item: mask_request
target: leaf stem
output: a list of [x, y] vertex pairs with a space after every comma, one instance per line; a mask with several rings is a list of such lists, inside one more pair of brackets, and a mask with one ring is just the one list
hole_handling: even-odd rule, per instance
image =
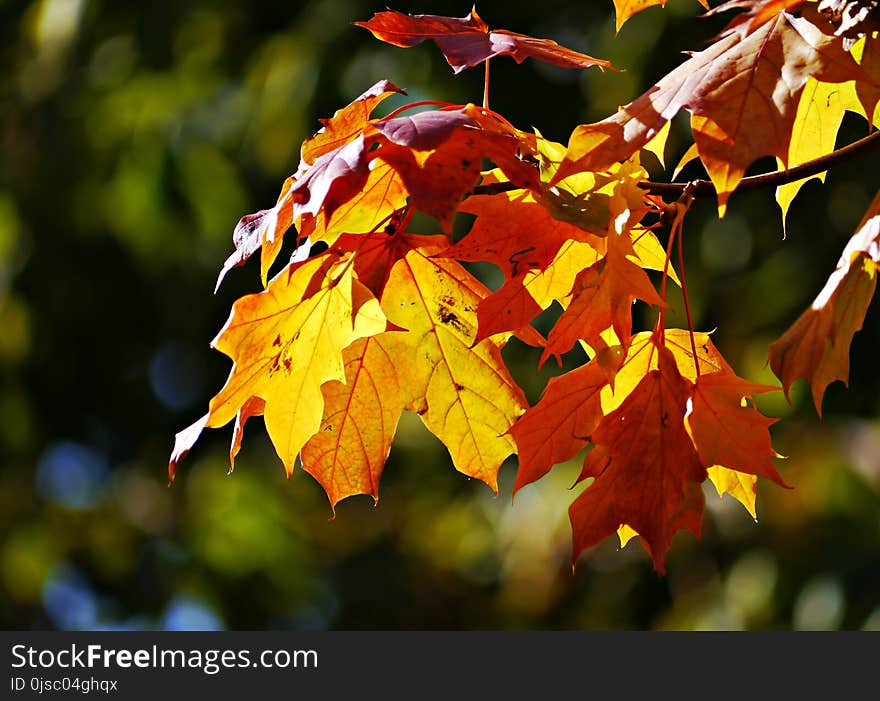
[[695, 341], [693, 319], [689, 302], [686, 279], [683, 249], [683, 217], [682, 215], [677, 243], [677, 249], [680, 279], [684, 305], [688, 326], [689, 337], [693, 356], [696, 380], [700, 378], [700, 370]]
[[[665, 347], [665, 325], [666, 293], [668, 274], [674, 242], [678, 233], [678, 227], [680, 219], [680, 214], [677, 210], [675, 219], [670, 227], [670, 234], [667, 244], [665, 260], [661, 278], [660, 295], [664, 303], [660, 308], [658, 316], [657, 326], [655, 330]], [[679, 206], [676, 202], [673, 206], [678, 210]]]
[[[817, 175], [833, 167], [863, 155], [873, 149], [880, 147], [880, 131], [875, 131], [868, 136], [830, 153], [786, 170], [780, 170], [743, 178], [733, 192], [743, 192], [784, 185], [805, 178]], [[714, 197], [717, 193], [711, 180], [697, 179], [686, 183], [667, 183], [648, 181], [641, 182], [638, 186], [653, 194], [680, 196], [689, 185], [694, 199], [704, 199]]]
[[484, 62], [485, 66], [484, 80], [483, 99], [483, 103], [482, 105], [484, 109], [489, 109], [489, 91], [490, 69], [490, 59], [486, 59]]

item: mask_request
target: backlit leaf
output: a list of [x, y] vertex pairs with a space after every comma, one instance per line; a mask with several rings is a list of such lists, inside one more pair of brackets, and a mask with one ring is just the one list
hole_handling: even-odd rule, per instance
[[681, 376], [670, 351], [657, 347], [658, 368], [646, 374], [620, 406], [602, 419], [592, 435], [595, 446], [587, 455], [580, 478], [594, 477], [594, 481], [572, 504], [569, 510], [572, 526], [574, 546], [573, 558], [616, 532], [624, 524], [635, 530], [654, 561], [655, 568], [661, 573], [665, 571], [665, 557], [676, 531], [684, 527], [699, 535], [704, 504], [700, 485], [707, 476], [685, 427], [684, 419], [690, 394], [691, 383]]
[[723, 214], [729, 196], [751, 163], [763, 156], [775, 156], [786, 163], [798, 101], [808, 77], [838, 84], [862, 76], [859, 67], [821, 16], [812, 11], [810, 19], [778, 13], [747, 36], [730, 32], [668, 74], [646, 93], [601, 122], [576, 127], [569, 142], [568, 155], [556, 175], [557, 179], [581, 170], [602, 170], [643, 148], [681, 108], [691, 111], [691, 125], [698, 151], [718, 194], [719, 212]]
[[[225, 385], [211, 401], [207, 418], [196, 425], [212, 428], [223, 426], [238, 416], [240, 410], [254, 398], [263, 399], [266, 428], [288, 474], [292, 472], [300, 449], [319, 428], [323, 411], [322, 383], [345, 378], [342, 351], [355, 340], [385, 331], [387, 323], [376, 299], [352, 277], [352, 267], [345, 262], [339, 263], [336, 255], [326, 254], [283, 270], [262, 293], [245, 296], [236, 302], [229, 319], [212, 345], [233, 359], [234, 365]], [[186, 435], [184, 441], [192, 446], [191, 433]], [[177, 461], [173, 457], [170, 469], [172, 475]]]
[[356, 341], [343, 352], [345, 363], [345, 382], [331, 381], [323, 384], [324, 411], [319, 431], [304, 445], [301, 456], [303, 469], [314, 477], [326, 491], [333, 507], [342, 499], [355, 494], [368, 494], [378, 501], [379, 482], [385, 462], [388, 457], [397, 424], [404, 407], [394, 357], [386, 346], [388, 336], [396, 332], [389, 332]]
[[407, 252], [392, 267], [381, 301], [388, 320], [407, 333], [387, 333], [383, 345], [394, 359], [402, 396], [407, 409], [417, 412], [426, 426], [447, 446], [455, 466], [462, 473], [482, 480], [496, 490], [498, 470], [504, 459], [515, 451], [515, 443], [507, 431], [526, 406], [525, 397], [510, 376], [502, 360], [499, 343], [491, 338], [475, 343], [477, 328], [476, 307], [489, 291], [459, 264], [449, 259], [429, 257], [448, 247], [444, 237], [437, 237], [437, 244], [433, 249], [421, 243]]
[[369, 30], [376, 38], [396, 46], [411, 47], [430, 39], [437, 43], [455, 74], [497, 56], [509, 55], [519, 63], [529, 57], [567, 68], [585, 68], [596, 66], [601, 69], [614, 68], [610, 63], [564, 47], [549, 39], [540, 39], [504, 30], [489, 30], [488, 25], [472, 10], [468, 16], [457, 18], [432, 15], [409, 15], [394, 11], [377, 12], [369, 21], [353, 23]]
[[853, 336], [861, 327], [876, 286], [877, 267], [880, 262], [880, 192], [878, 192], [856, 232], [846, 246], [834, 272], [812, 304], [777, 341], [771, 344], [769, 356], [771, 369], [782, 382], [787, 396], [793, 383], [801, 377], [809, 381], [816, 410], [821, 414], [822, 397], [827, 386], [837, 379], [847, 384], [849, 375], [849, 349]]
[[[616, 31], [619, 31], [625, 22], [634, 15], [650, 7], [658, 5], [664, 8], [668, 0], [614, 0], [614, 4], [616, 13]], [[709, 6], [706, 0], [697, 0], [704, 8], [709, 9]]]

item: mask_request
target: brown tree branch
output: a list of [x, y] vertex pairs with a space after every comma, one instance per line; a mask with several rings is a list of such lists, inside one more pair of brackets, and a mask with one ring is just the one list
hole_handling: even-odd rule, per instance
[[[741, 180], [734, 192], [743, 192], [782, 185], [819, 174], [836, 166], [861, 156], [875, 148], [880, 148], [880, 131], [875, 131], [869, 135], [855, 142], [815, 159], [789, 169], [746, 177]], [[706, 179], [696, 179], [688, 182], [672, 183], [645, 181], [638, 185], [652, 194], [680, 197], [686, 187], [690, 185], [693, 198], [700, 199], [714, 197], [716, 193], [713, 183]], [[502, 182], [475, 186], [469, 195], [491, 195], [521, 189], [519, 185], [509, 182]]]
[[[880, 131], [875, 131], [869, 135], [846, 146], [792, 168], [743, 178], [733, 192], [743, 192], [782, 185], [819, 174], [836, 166], [861, 156], [873, 149], [880, 147]], [[716, 196], [716, 190], [711, 180], [697, 179], [686, 183], [665, 183], [649, 181], [638, 183], [640, 187], [653, 194], [679, 196], [689, 184], [691, 187], [691, 193], [697, 200]]]

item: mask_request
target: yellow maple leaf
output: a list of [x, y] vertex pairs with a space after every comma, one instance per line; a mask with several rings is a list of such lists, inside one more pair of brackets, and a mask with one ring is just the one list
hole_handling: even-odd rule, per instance
[[476, 307], [489, 291], [458, 263], [448, 259], [428, 257], [435, 251], [424, 247], [411, 251], [393, 265], [381, 300], [383, 309], [392, 324], [408, 330], [404, 333], [390, 332], [383, 337], [388, 351], [393, 355], [401, 393], [407, 409], [417, 412], [426, 426], [446, 445], [459, 472], [486, 482], [493, 490], [497, 490], [497, 473], [503, 460], [515, 450], [515, 443], [507, 431], [526, 406], [524, 395], [510, 376], [502, 360], [498, 338], [489, 338], [474, 344], [477, 331]]
[[345, 380], [342, 350], [355, 340], [382, 332], [388, 324], [378, 302], [367, 289], [353, 278], [351, 264], [329, 253], [287, 268], [272, 280], [265, 291], [243, 297], [237, 301], [227, 322], [211, 345], [234, 360], [234, 364], [226, 384], [210, 402], [208, 414], [178, 435], [170, 467], [172, 478], [175, 465], [191, 447], [203, 428], [221, 427], [237, 417], [244, 406], [255, 397], [263, 400], [266, 428], [288, 474], [292, 474], [298, 453], [307, 440], [319, 430], [324, 404], [320, 385], [331, 380]]

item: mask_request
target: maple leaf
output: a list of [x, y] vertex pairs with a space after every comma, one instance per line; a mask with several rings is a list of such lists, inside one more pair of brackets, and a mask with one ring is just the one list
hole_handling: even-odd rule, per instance
[[[329, 119], [321, 119], [323, 127], [302, 145], [300, 167], [296, 173], [285, 180], [280, 194], [274, 207], [243, 216], [233, 231], [233, 240], [236, 250], [225, 262], [218, 278], [215, 289], [219, 287], [226, 274], [234, 267], [241, 265], [262, 247], [262, 276], [265, 283], [268, 270], [280, 250], [284, 234], [294, 222], [295, 217], [294, 208], [295, 198], [292, 191], [295, 182], [301, 178], [318, 157], [339, 149], [362, 132], [367, 125], [372, 111], [387, 97], [405, 92], [388, 80], [380, 80]], [[362, 202], [360, 210], [374, 211], [380, 219], [391, 212], [383, 212], [382, 207], [364, 207], [369, 202]], [[365, 200], [369, 196], [371, 189], [364, 186]], [[405, 203], [405, 196], [394, 203], [400, 206]]]
[[706, 468], [718, 466], [739, 472], [768, 478], [782, 486], [786, 486], [772, 461], [777, 455], [772, 447], [768, 428], [776, 421], [761, 414], [755, 407], [743, 403], [744, 399], [759, 393], [777, 391], [777, 387], [748, 382], [728, 371], [700, 375], [696, 380], [691, 409], [687, 417], [687, 423], [700, 459]]
[[444, 230], [449, 232], [453, 216], [460, 202], [479, 180], [482, 157], [490, 158], [510, 180], [521, 187], [537, 188], [539, 174], [534, 166], [519, 159], [519, 151], [524, 145], [524, 136], [494, 120], [486, 118], [482, 109], [472, 105], [467, 105], [462, 108], [421, 112], [413, 115], [378, 121], [373, 124], [377, 148], [371, 152], [370, 158], [384, 161], [398, 173], [415, 207], [437, 218]]
[[786, 163], [797, 105], [806, 81], [811, 76], [824, 82], [839, 83], [861, 77], [861, 70], [822, 17], [805, 9], [799, 18], [780, 12], [746, 36], [730, 31], [709, 48], [694, 55], [641, 96], [601, 122], [577, 127], [570, 138], [567, 156], [556, 175], [557, 179], [581, 170], [602, 170], [643, 148], [682, 107], [691, 112], [691, 126], [699, 155], [718, 193], [719, 214], [725, 214], [727, 200], [750, 164], [764, 156], [774, 156]]
[[[727, 493], [742, 504], [753, 519], [757, 521], [756, 499], [757, 495], [757, 475], [740, 472], [719, 466], [708, 467], [707, 474], [720, 498]], [[637, 535], [634, 531], [633, 535]]]
[[624, 524], [635, 530], [651, 556], [658, 572], [665, 573], [665, 555], [677, 530], [685, 527], [699, 537], [704, 504], [700, 485], [708, 475], [685, 428], [685, 417], [692, 384], [679, 374], [672, 352], [657, 345], [658, 368], [646, 374], [619, 407], [602, 418], [592, 435], [595, 446], [587, 455], [580, 478], [594, 477], [594, 481], [571, 505], [569, 511], [573, 535], [573, 561], [585, 550], [615, 533]]
[[[608, 413], [619, 407], [646, 374], [658, 368], [657, 340], [653, 332], [640, 332], [630, 339], [625, 357], [618, 371], [614, 377], [614, 383], [603, 389], [601, 397], [603, 412]], [[697, 380], [697, 366], [701, 375], [727, 371], [732, 372], [732, 369], [712, 342], [709, 333], [694, 331], [693, 338], [697, 354], [696, 361], [691, 346], [691, 335], [687, 329], [665, 329], [663, 344], [675, 361], [679, 373], [686, 379], [692, 382]]]
[[275, 278], [263, 292], [243, 297], [235, 303], [230, 318], [211, 345], [233, 359], [234, 365], [225, 385], [210, 402], [208, 414], [178, 435], [168, 472], [172, 478], [177, 463], [193, 445], [204, 427], [218, 428], [237, 417], [244, 406], [255, 397], [263, 400], [266, 428], [288, 474], [293, 472], [297, 455], [304, 444], [319, 428], [323, 411], [322, 384], [330, 380], [345, 380], [342, 350], [355, 340], [385, 331], [387, 323], [377, 301], [370, 292], [352, 277], [352, 265], [338, 261], [338, 255], [329, 253], [288, 267]]
[[[650, 7], [658, 5], [664, 8], [668, 0], [614, 0], [616, 16], [616, 31], [619, 32], [624, 23], [632, 16]], [[709, 6], [706, 0], [697, 0], [703, 7], [708, 10]]]
[[301, 149], [301, 159], [306, 164], [312, 164], [317, 158], [346, 144], [363, 131], [369, 123], [373, 110], [387, 98], [395, 94], [405, 94], [405, 91], [387, 80], [380, 80], [348, 105], [336, 111], [331, 119], [321, 119], [323, 127], [313, 136], [304, 142]]
[[594, 246], [586, 242], [569, 241], [562, 245], [553, 260], [542, 270], [529, 270], [508, 280], [497, 290], [480, 302], [477, 310], [478, 322], [477, 341], [500, 333], [513, 332], [523, 341], [535, 346], [544, 346], [544, 339], [529, 324], [541, 311], [557, 300], [563, 299], [570, 292], [576, 276], [581, 267], [600, 259], [602, 255]]
[[666, 306], [643, 269], [629, 259], [636, 256], [629, 237], [613, 235], [606, 239], [607, 250], [603, 258], [578, 274], [571, 292], [572, 298], [567, 307], [550, 332], [541, 362], [545, 361], [550, 355], [559, 356], [572, 348], [579, 340], [583, 340], [593, 347], [601, 345], [600, 336], [604, 330], [612, 326], [618, 339], [629, 339], [631, 332], [631, 307], [635, 299], [640, 299], [652, 305]]
[[[797, 166], [834, 150], [838, 131], [845, 112], [859, 107], [853, 84], [838, 85], [820, 82], [810, 77], [803, 91], [798, 107], [792, 133], [787, 160], [788, 166]], [[811, 178], [806, 178], [776, 187], [776, 199], [781, 209], [784, 224], [790, 204], [800, 189]], [[814, 176], [824, 182], [825, 171]], [[780, 159], [780, 166], [784, 165]]]
[[[545, 269], [555, 257], [564, 243], [571, 241], [586, 242], [596, 246], [597, 236], [604, 236], [608, 220], [590, 231], [553, 217], [546, 207], [536, 199], [535, 193], [528, 190], [519, 190], [499, 194], [471, 196], [459, 207], [459, 211], [475, 215], [477, 219], [466, 236], [442, 253], [443, 256], [468, 261], [488, 261], [498, 266], [508, 279], [532, 269]], [[503, 181], [494, 174], [484, 174], [482, 184]]]
[[387, 347], [394, 357], [406, 408], [418, 413], [426, 427], [446, 444], [456, 468], [466, 475], [480, 479], [497, 491], [497, 473], [503, 460], [515, 450], [515, 442], [506, 432], [527, 406], [522, 392], [510, 376], [501, 357], [499, 342], [489, 338], [476, 343], [476, 307], [489, 291], [458, 263], [448, 259], [429, 257], [447, 246], [448, 242], [441, 236], [432, 247], [421, 243], [393, 264], [381, 301], [389, 321], [408, 332], [387, 334]]
[[356, 341], [343, 351], [345, 362], [345, 382], [331, 381], [323, 384], [324, 412], [319, 431], [304, 445], [301, 455], [303, 469], [314, 477], [324, 487], [333, 508], [341, 499], [358, 494], [369, 494], [378, 502], [378, 487], [384, 465], [388, 457], [398, 421], [404, 407], [395, 359], [386, 342], [391, 332]]
[[816, 410], [821, 415], [822, 397], [827, 386], [837, 379], [847, 384], [849, 373], [849, 349], [853, 336], [861, 327], [876, 286], [877, 267], [880, 262], [880, 192], [878, 192], [855, 233], [845, 248], [835, 270], [809, 308], [769, 348], [770, 367], [782, 382], [787, 398], [792, 384], [801, 377], [809, 381]]
[[[497, 473], [503, 460], [515, 450], [515, 442], [506, 432], [526, 407], [525, 397], [508, 372], [499, 353], [506, 337], [476, 341], [476, 307], [490, 292], [457, 262], [438, 255], [450, 246], [446, 236], [429, 237], [400, 233], [392, 237], [382, 233], [360, 238], [354, 266], [359, 276], [364, 275], [372, 289], [381, 291], [381, 304], [391, 331], [373, 336], [363, 346], [376, 357], [363, 356], [358, 360], [356, 350], [346, 351], [349, 372], [366, 372], [363, 383], [349, 381], [345, 386], [329, 383], [323, 388], [330, 396], [322, 425], [329, 435], [319, 434], [303, 457], [304, 464], [327, 487], [332, 503], [366, 485], [376, 486], [380, 469], [378, 456], [388, 446], [401, 409], [417, 412], [426, 426], [447, 446], [456, 469], [497, 489]], [[378, 419], [384, 428], [381, 436], [373, 429], [372, 448], [367, 452], [354, 445], [358, 427]], [[395, 394], [376, 403], [372, 379], [382, 377], [381, 391]], [[339, 246], [353, 245], [358, 237], [340, 237]], [[337, 473], [344, 462], [344, 477]], [[390, 367], [384, 358], [394, 358]]]
[[[517, 442], [520, 466], [516, 480], [515, 491], [541, 477], [556, 464], [568, 460], [589, 443], [591, 434], [604, 416], [617, 409], [647, 374], [658, 367], [658, 346], [653, 332], [640, 332], [628, 340], [626, 353], [610, 375], [600, 356], [581, 367], [550, 380], [539, 401], [525, 412], [510, 430]], [[681, 375], [692, 381], [696, 378], [695, 363], [688, 330], [666, 329], [664, 343]], [[729, 371], [729, 367], [705, 333], [695, 332], [694, 337], [698, 363], [702, 374]]]
[[794, 9], [803, 4], [806, 0], [730, 0], [708, 11], [707, 16], [742, 8], [747, 10], [732, 19], [723, 32], [725, 34], [737, 31], [742, 35], [746, 36], [783, 12]]
[[[787, 163], [788, 167], [796, 166], [832, 152], [835, 147], [837, 135], [845, 113], [849, 111], [860, 115], [872, 122], [880, 96], [880, 37], [867, 37], [852, 48], [852, 52], [864, 75], [864, 79], [840, 84], [824, 83], [809, 77], [800, 99], [793, 128]], [[776, 200], [782, 210], [784, 224], [789, 205], [808, 178], [776, 187]], [[814, 176], [824, 182], [825, 171]], [[880, 111], [874, 121], [880, 123]], [[785, 165], [779, 160], [780, 168]]]
[[410, 15], [394, 11], [377, 12], [370, 20], [355, 22], [355, 25], [368, 29], [377, 39], [396, 46], [407, 48], [417, 45], [428, 39], [434, 40], [455, 73], [459, 73], [466, 68], [475, 66], [496, 56], [509, 55], [519, 63], [529, 57], [567, 68], [586, 68], [596, 66], [603, 70], [607, 68], [616, 70], [610, 62], [592, 57], [562, 46], [552, 40], [536, 38], [504, 30], [491, 30], [473, 9], [468, 16], [460, 18], [431, 15]]
[[551, 378], [544, 390], [538, 403], [526, 411], [511, 428], [510, 432], [516, 441], [519, 465], [513, 490], [514, 494], [524, 486], [541, 478], [555, 465], [571, 458], [589, 443], [591, 435], [603, 416], [599, 392], [609, 383], [606, 370], [595, 359], [582, 366], [560, 376]]

